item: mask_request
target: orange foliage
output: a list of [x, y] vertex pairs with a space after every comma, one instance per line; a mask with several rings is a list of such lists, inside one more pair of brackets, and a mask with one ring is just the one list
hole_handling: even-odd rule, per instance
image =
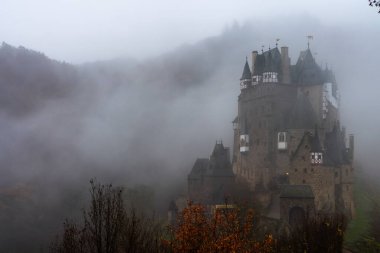
[[239, 210], [235, 208], [229, 209], [217, 209], [212, 215], [208, 216], [205, 207], [201, 205], [190, 204], [183, 210], [177, 227], [172, 229], [173, 237], [171, 240], [165, 240], [163, 243], [173, 252], [196, 252], [200, 253], [217, 252], [233, 252], [254, 253], [259, 252], [261, 253], [272, 252], [274, 243], [272, 236], [266, 236], [264, 240], [260, 241], [256, 240], [253, 232], [253, 211], [249, 210], [245, 215], [240, 215]]

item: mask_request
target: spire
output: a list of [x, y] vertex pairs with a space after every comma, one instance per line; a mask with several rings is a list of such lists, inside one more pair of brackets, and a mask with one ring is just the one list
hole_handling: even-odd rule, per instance
[[252, 76], [248, 62], [247, 57], [246, 60], [244, 68], [241, 79], [239, 80], [243, 80], [250, 79], [252, 78]]

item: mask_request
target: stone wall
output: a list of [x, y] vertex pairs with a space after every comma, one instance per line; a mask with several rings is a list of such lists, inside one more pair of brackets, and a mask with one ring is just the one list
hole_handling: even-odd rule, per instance
[[314, 199], [310, 198], [280, 198], [280, 217], [288, 223], [289, 223], [289, 218], [290, 210], [295, 207], [299, 207], [304, 210], [306, 216], [312, 216], [315, 214], [314, 211]]
[[[236, 159], [233, 165], [234, 171], [240, 176], [246, 179], [252, 185], [251, 189], [262, 188], [267, 189], [272, 180], [278, 173], [279, 166], [276, 164], [277, 142], [277, 132], [284, 127], [285, 121], [284, 117], [290, 110], [296, 95], [296, 88], [292, 86], [284, 85], [276, 83], [264, 83], [243, 90], [239, 97], [238, 111], [239, 119], [239, 128], [235, 134], [235, 140], [239, 138], [240, 134], [245, 130], [248, 134], [250, 139], [249, 151], [245, 153], [240, 153], [239, 147], [234, 147], [234, 156]], [[288, 163], [285, 157], [285, 161], [281, 163], [281, 167], [285, 167], [284, 163]]]
[[304, 145], [299, 151], [294, 159], [291, 163], [289, 171], [289, 184], [306, 184], [310, 185], [313, 191], [315, 198], [315, 206], [317, 211], [335, 212], [335, 169], [327, 166], [319, 165], [314, 165], [310, 163], [310, 148], [308, 145]]

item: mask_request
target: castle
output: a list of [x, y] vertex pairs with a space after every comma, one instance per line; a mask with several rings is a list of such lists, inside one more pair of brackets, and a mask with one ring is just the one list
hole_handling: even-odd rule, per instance
[[339, 90], [333, 72], [327, 68], [323, 69], [317, 64], [308, 45], [307, 49], [301, 52], [295, 65], [292, 65], [288, 53], [288, 47], [275, 48], [259, 53], [253, 50], [251, 68], [246, 58], [240, 83], [240, 94], [238, 98], [238, 115], [233, 121], [234, 142], [231, 162], [229, 149], [224, 147], [222, 143], [216, 143], [210, 159], [197, 159], [188, 177], [188, 192], [190, 200], [208, 205], [223, 204], [225, 198], [233, 193], [234, 186], [243, 183], [248, 184], [253, 196], [268, 214], [275, 210], [277, 217], [291, 223], [301, 215], [305, 216], [306, 212], [325, 213], [343, 213], [349, 217], [354, 213], [353, 194], [353, 175], [354, 139], [353, 134], [346, 138], [345, 128], [340, 126], [339, 117]]

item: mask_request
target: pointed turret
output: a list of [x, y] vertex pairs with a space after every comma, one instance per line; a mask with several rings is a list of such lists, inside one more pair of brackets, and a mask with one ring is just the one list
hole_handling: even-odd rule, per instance
[[248, 62], [247, 57], [245, 63], [244, 68], [241, 79], [240, 80], [240, 89], [242, 90], [248, 88], [252, 83], [252, 76], [250, 68]]
[[210, 157], [210, 161], [208, 169], [208, 173], [214, 175], [234, 176], [233, 175], [232, 168], [230, 163], [229, 154], [229, 149], [224, 147], [223, 143], [221, 142], [216, 142], [214, 149]]
[[243, 80], [251, 80], [252, 76], [250, 68], [248, 62], [247, 58], [246, 60], [243, 71], [242, 76], [240, 80], [242, 81]]
[[309, 85], [319, 84], [323, 82], [323, 76], [321, 68], [317, 65], [313, 56], [310, 49], [309, 48], [306, 50], [301, 52], [293, 72], [293, 77], [294, 79], [298, 84]]

